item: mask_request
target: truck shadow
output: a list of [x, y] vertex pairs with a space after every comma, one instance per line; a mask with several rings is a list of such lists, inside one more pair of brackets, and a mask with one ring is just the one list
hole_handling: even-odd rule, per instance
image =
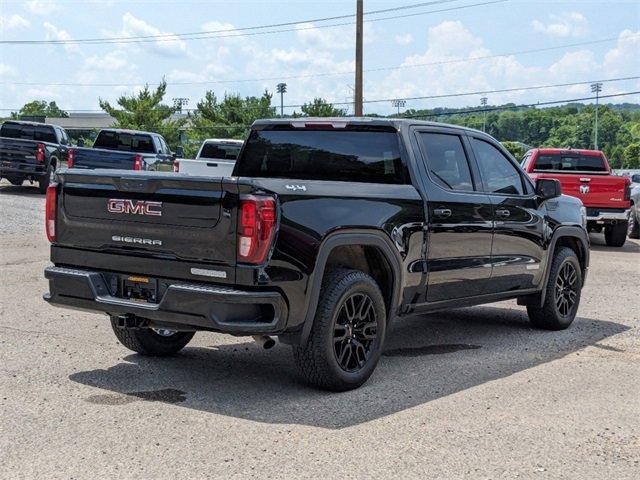
[[23, 197], [41, 197], [44, 201], [44, 195], [39, 193], [37, 183], [32, 186], [25, 182], [24, 186], [16, 186], [6, 183], [3, 180], [0, 184], [0, 194], [5, 195], [9, 195]]
[[111, 368], [74, 373], [69, 377], [72, 381], [113, 392], [89, 397], [87, 401], [120, 408], [131, 401], [163, 401], [206, 412], [273, 424], [300, 424], [332, 429], [340, 429], [376, 419], [558, 359], [627, 330], [626, 326], [607, 321], [579, 318], [568, 331], [552, 332], [534, 330], [528, 326], [523, 310], [489, 307], [476, 307], [397, 321], [388, 334], [385, 354], [372, 378], [360, 389], [344, 393], [328, 393], [311, 388], [302, 383], [294, 368], [289, 347], [280, 344], [270, 351], [261, 350], [254, 343], [188, 348], [173, 358], [151, 358], [132, 354]]

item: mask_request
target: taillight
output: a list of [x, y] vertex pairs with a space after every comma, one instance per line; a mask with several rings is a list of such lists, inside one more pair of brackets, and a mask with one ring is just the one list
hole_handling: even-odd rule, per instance
[[173, 161], [173, 172], [175, 173], [179, 173], [179, 159], [178, 161], [177, 159]]
[[240, 207], [240, 214], [238, 231], [239, 235], [238, 240], [238, 261], [242, 263], [261, 264], [265, 262], [274, 237], [276, 216], [275, 205], [275, 199], [271, 197], [250, 196], [241, 196]]
[[47, 187], [45, 209], [45, 227], [48, 240], [52, 243], [55, 241], [56, 229], [56, 217], [57, 195], [57, 183], [52, 183]]
[[626, 178], [625, 188], [624, 193], [624, 201], [630, 201], [631, 197], [631, 182], [629, 178]]
[[36, 160], [39, 162], [44, 162], [45, 160], [45, 145], [41, 143], [37, 144]]
[[67, 163], [67, 167], [69, 168], [73, 168], [74, 164], [74, 159], [75, 153], [74, 149], [70, 149], [68, 150]]
[[138, 171], [142, 170], [143, 160], [142, 156], [140, 155], [135, 155], [134, 162], [134, 170]]

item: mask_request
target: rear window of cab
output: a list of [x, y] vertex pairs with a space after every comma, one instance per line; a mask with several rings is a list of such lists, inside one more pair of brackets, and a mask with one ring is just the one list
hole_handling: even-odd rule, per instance
[[584, 155], [576, 153], [555, 153], [551, 154], [540, 154], [536, 160], [534, 166], [534, 172], [608, 172], [606, 165], [601, 155]]

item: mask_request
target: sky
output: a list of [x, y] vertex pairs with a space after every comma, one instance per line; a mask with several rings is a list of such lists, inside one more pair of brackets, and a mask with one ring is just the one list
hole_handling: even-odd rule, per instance
[[[68, 40], [152, 36], [143, 43], [124, 43], [118, 39], [109, 43], [25, 44], [0, 44], [0, 115], [34, 99], [52, 101], [68, 111], [99, 110], [98, 98], [114, 101], [119, 95], [136, 93], [146, 83], [155, 85], [164, 77], [168, 83], [167, 104], [174, 98], [189, 98], [189, 109], [211, 89], [221, 98], [226, 92], [246, 96], [275, 91], [277, 83], [284, 82], [288, 85], [284, 100], [286, 114], [318, 96], [352, 110], [355, 31], [353, 16], [323, 23], [317, 19], [355, 14], [356, 0], [264, 0], [182, 0], [0, 0], [0, 41], [27, 40]], [[485, 95], [489, 104], [550, 102], [591, 96], [589, 84], [482, 94], [480, 92], [640, 76], [640, 0], [610, 1], [578, 0], [544, 1], [506, 0], [489, 4], [486, 0], [444, 0], [433, 4], [364, 16], [364, 83], [365, 113], [388, 114], [395, 110], [389, 99], [408, 98], [404, 108], [466, 107], [478, 105]], [[417, 0], [364, 0], [364, 12], [428, 3]], [[640, 78], [604, 83], [602, 95], [640, 91]], [[640, 94], [604, 99], [606, 103], [640, 102]], [[263, 30], [233, 30], [289, 22], [302, 23]], [[191, 40], [172, 35], [214, 31]], [[447, 96], [464, 92], [472, 95]], [[273, 105], [281, 100], [274, 94]]]

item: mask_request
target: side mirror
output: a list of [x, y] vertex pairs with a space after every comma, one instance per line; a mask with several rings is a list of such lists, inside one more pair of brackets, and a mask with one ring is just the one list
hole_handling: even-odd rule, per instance
[[77, 141], [77, 146], [79, 147], [83, 147], [85, 143], [83, 138], [79, 138]]
[[539, 198], [543, 200], [547, 200], [559, 197], [562, 193], [562, 190], [560, 181], [556, 179], [541, 178], [536, 181], [536, 194]]
[[176, 148], [176, 152], [174, 153], [174, 157], [177, 158], [183, 158], [184, 156], [184, 148], [181, 146], [177, 146]]

